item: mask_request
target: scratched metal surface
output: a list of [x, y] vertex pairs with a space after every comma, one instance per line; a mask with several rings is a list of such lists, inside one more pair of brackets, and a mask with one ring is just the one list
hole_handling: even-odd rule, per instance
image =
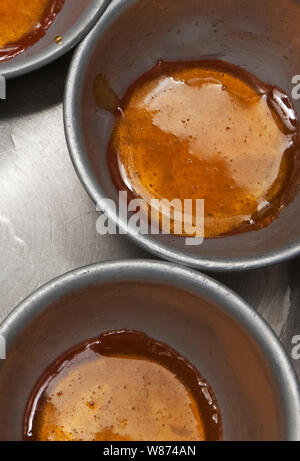
[[[0, 321], [25, 297], [47, 281], [74, 268], [99, 261], [124, 258], [152, 257], [121, 236], [99, 236], [96, 231], [97, 211], [79, 182], [70, 161], [64, 135], [62, 112], [62, 100], [66, 75], [71, 55], [69, 54], [55, 63], [30, 75], [8, 82], [6, 102], [0, 100]], [[300, 259], [271, 268], [247, 273], [214, 276], [233, 289], [263, 315], [277, 333], [291, 356], [291, 338], [300, 333]], [[300, 378], [300, 360], [293, 360]]]

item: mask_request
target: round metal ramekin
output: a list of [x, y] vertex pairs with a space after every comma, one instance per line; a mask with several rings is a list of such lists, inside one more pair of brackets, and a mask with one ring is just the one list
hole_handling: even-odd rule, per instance
[[212, 279], [193, 270], [169, 263], [147, 260], [129, 260], [97, 264], [75, 270], [52, 281], [41, 288], [19, 305], [0, 327], [1, 338], [6, 338], [7, 358], [0, 363], [0, 440], [18, 440], [22, 438], [22, 423], [27, 400], [35, 384], [45, 369], [63, 353], [71, 347], [107, 331], [124, 328], [142, 331], [152, 337], [168, 344], [192, 362], [209, 382], [215, 394], [221, 410], [225, 440], [300, 440], [300, 400], [299, 385], [292, 366], [278, 339], [264, 320], [237, 295]]
[[[35, 44], [27, 50], [15, 57], [7, 61], [0, 63], [0, 75], [8, 79], [20, 76], [24, 74], [28, 73], [48, 64], [63, 55], [73, 47], [90, 31], [106, 8], [110, 0], [66, 0], [63, 8], [44, 36]], [[55, 37], [62, 36], [62, 43], [55, 43]]]
[[[248, 7], [249, 3], [244, 0], [213, 0], [209, 2], [189, 1], [189, 7], [181, 0], [161, 0], [157, 3], [150, 0], [113, 0], [93, 30], [80, 46], [73, 59], [68, 78], [65, 96], [65, 130], [72, 161], [82, 183], [92, 200], [104, 209], [108, 216], [114, 219], [114, 207], [104, 200], [108, 198], [117, 202], [117, 192], [111, 181], [106, 158], [106, 149], [113, 122], [111, 114], [97, 108], [93, 96], [93, 83], [98, 73], [103, 73], [119, 96], [144, 72], [152, 67], [159, 60], [197, 60], [203, 56], [227, 60], [256, 74], [261, 80], [290, 91], [292, 75], [298, 73], [298, 44], [294, 39], [300, 19], [300, 2], [283, 2], [284, 11], [274, 7], [272, 0], [258, 1], [260, 14]], [[294, 201], [281, 212], [280, 217], [264, 229], [216, 239], [206, 239], [201, 246], [186, 246], [182, 237], [172, 236], [141, 235], [130, 231], [128, 235], [140, 246], [159, 257], [205, 271], [238, 271], [257, 268], [281, 262], [300, 253], [300, 193]], [[126, 224], [121, 216], [119, 227], [125, 229]], [[296, 110], [300, 113], [300, 99], [295, 104]], [[290, 52], [292, 42], [294, 47]]]

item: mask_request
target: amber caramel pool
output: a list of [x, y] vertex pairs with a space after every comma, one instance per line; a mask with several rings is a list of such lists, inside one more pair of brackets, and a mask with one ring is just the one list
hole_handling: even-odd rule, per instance
[[57, 363], [45, 372], [32, 395], [25, 418], [25, 439], [47, 441], [140, 441], [200, 441], [221, 438], [221, 418], [213, 392], [194, 367], [169, 347], [150, 338], [141, 332], [125, 331], [105, 333], [98, 339], [77, 347], [60, 358]]
[[205, 237], [216, 237], [232, 233], [261, 228], [270, 224], [295, 195], [299, 180], [299, 126], [297, 116], [289, 99], [279, 88], [265, 85], [253, 75], [236, 66], [219, 61], [201, 61], [197, 63], [159, 63], [130, 87], [122, 100], [118, 101], [118, 108], [115, 112], [115, 123], [109, 146], [108, 159], [113, 181], [120, 190], [127, 190], [134, 196], [142, 198], [149, 206], [152, 199], [179, 199], [183, 204], [185, 199], [204, 199], [204, 220]]
[[61, 9], [65, 0], [0, 0], [0, 61], [4, 61], [13, 57], [30, 47], [42, 37], [47, 29], [54, 20], [57, 14]]

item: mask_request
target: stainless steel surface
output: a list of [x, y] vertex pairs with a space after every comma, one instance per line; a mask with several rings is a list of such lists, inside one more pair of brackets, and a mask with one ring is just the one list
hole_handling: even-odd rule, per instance
[[[65, 99], [65, 123], [67, 140], [74, 165], [82, 183], [95, 203], [101, 204], [110, 218], [116, 222], [115, 205], [118, 201], [118, 193], [112, 179], [106, 159], [107, 146], [114, 119], [111, 113], [97, 107], [92, 89], [98, 73], [104, 75], [120, 98], [129, 86], [141, 75], [155, 65], [159, 59], [166, 61], [197, 61], [202, 56], [213, 59], [218, 58], [240, 66], [254, 74], [264, 82], [281, 87], [285, 91], [290, 92], [292, 77], [299, 72], [300, 41], [294, 39], [299, 30], [300, 14], [300, 0], [276, 0], [276, 9], [273, 0], [217, 0], [206, 1], [190, 0], [188, 9], [181, 0], [114, 0], [108, 7], [94, 28], [81, 44], [74, 58], [68, 78]], [[293, 201], [281, 211], [280, 215], [272, 224], [254, 232], [245, 232], [214, 239], [205, 239], [202, 245], [194, 246], [186, 245], [184, 237], [169, 235], [140, 234], [128, 226], [128, 234], [133, 241], [156, 256], [205, 271], [222, 271], [227, 272], [254, 269], [285, 261], [300, 254], [300, 194], [297, 194]], [[117, 218], [119, 226], [124, 230], [127, 225], [127, 219], [121, 215]], [[300, 115], [300, 99], [292, 101]]]
[[[29, 75], [8, 82], [7, 101], [0, 101], [0, 292], [0, 320], [35, 289], [51, 279], [71, 269], [98, 261], [125, 258], [148, 257], [145, 253], [122, 236], [99, 236], [96, 231], [97, 214], [94, 206], [81, 185], [73, 169], [68, 153], [64, 135], [62, 112], [62, 102], [65, 79], [70, 59], [70, 54], [49, 66]], [[300, 259], [262, 270], [225, 275], [211, 274], [232, 288], [263, 315], [283, 341], [287, 350], [291, 352], [291, 338], [300, 333]], [[294, 362], [300, 377], [300, 360]]]
[[18, 440], [22, 438], [23, 418], [29, 396], [42, 371], [63, 353], [75, 345], [99, 335], [99, 325], [102, 332], [127, 328], [144, 332], [150, 336], [169, 345], [182, 354], [198, 368], [212, 386], [221, 410], [224, 440], [300, 440], [300, 389], [293, 369], [277, 338], [267, 324], [237, 295], [212, 279], [193, 270], [169, 263], [150, 260], [127, 260], [97, 264], [79, 269], [50, 282], [23, 302], [0, 327], [0, 334], [6, 338], [8, 347], [7, 357], [0, 365], [0, 413], [2, 417], [0, 428], [0, 440]]
[[[55, 20], [46, 33], [39, 41], [27, 50], [17, 56], [13, 59], [0, 63], [0, 75], [10, 78], [16, 77], [40, 68], [58, 58], [64, 54], [77, 44], [91, 29], [95, 24], [107, 6], [110, 0], [74, 0], [70, 1], [66, 1], [61, 12], [57, 16]], [[59, 35], [62, 39], [61, 43], [56, 43], [55, 39]]]

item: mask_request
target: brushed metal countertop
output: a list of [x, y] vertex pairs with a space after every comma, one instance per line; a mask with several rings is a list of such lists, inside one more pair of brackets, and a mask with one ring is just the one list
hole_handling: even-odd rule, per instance
[[[82, 187], [74, 171], [69, 157], [64, 134], [62, 108], [62, 101], [67, 70], [71, 57], [71, 53], [47, 67], [26, 76], [7, 82], [7, 100], [0, 102], [0, 301], [0, 322], [22, 300], [45, 282], [74, 268], [101, 261], [128, 258], [153, 258], [122, 236], [99, 236], [96, 231], [96, 220], [98, 215], [93, 204]], [[263, 315], [281, 339], [290, 356], [293, 345], [291, 341], [295, 335], [300, 335], [300, 258], [263, 270], [232, 274], [209, 274], [234, 290]], [[293, 362], [300, 378], [300, 359]]]

